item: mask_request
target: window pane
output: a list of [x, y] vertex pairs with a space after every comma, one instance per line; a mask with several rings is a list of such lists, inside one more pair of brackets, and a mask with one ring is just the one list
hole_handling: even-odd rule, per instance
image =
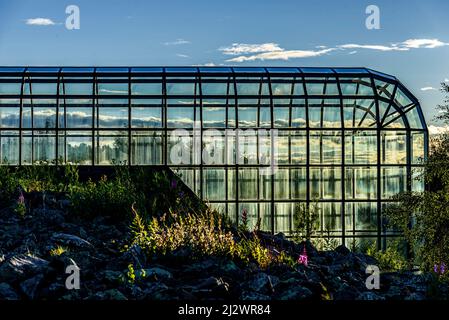
[[194, 124], [194, 107], [167, 107], [167, 124], [169, 128], [192, 128]]
[[345, 131], [345, 159], [346, 163], [351, 164], [370, 164], [377, 163], [377, 131]]
[[422, 164], [424, 160], [424, 154], [425, 150], [424, 149], [425, 141], [425, 137], [424, 133], [417, 132], [413, 132], [411, 133], [412, 137], [412, 163], [415, 164]]
[[341, 168], [311, 168], [310, 171], [310, 191], [310, 195], [312, 199], [341, 199]]
[[257, 191], [257, 187], [259, 174], [259, 170], [256, 168], [245, 168], [243, 169], [239, 169], [239, 199], [244, 200], [254, 200], [258, 198]]
[[384, 131], [380, 134], [382, 134], [382, 148], [381, 146], [382, 163], [387, 164], [406, 164], [406, 133], [402, 131]]
[[19, 132], [15, 131], [2, 131], [0, 134], [0, 164], [19, 164], [19, 142], [20, 144], [19, 136]]
[[377, 168], [363, 168], [345, 168], [345, 193], [347, 199], [377, 199]]
[[226, 186], [225, 173], [225, 169], [214, 169], [208, 168], [203, 170], [203, 183], [204, 193], [203, 195], [206, 200], [225, 200], [226, 195], [226, 191], [225, 186]]
[[406, 171], [404, 167], [391, 167], [387, 168], [382, 168], [382, 198], [388, 198], [406, 190]]
[[95, 164], [104, 165], [123, 163], [128, 161], [128, 136], [123, 132], [114, 133], [114, 132], [100, 131], [96, 133], [95, 141], [96, 145]]
[[132, 133], [132, 144], [131, 149], [132, 155], [132, 164], [137, 165], [155, 165], [163, 163], [163, 139], [162, 132], [148, 131], [137, 131]]
[[132, 107], [131, 112], [131, 118], [132, 116], [131, 125], [134, 128], [145, 128], [162, 127], [162, 107]]

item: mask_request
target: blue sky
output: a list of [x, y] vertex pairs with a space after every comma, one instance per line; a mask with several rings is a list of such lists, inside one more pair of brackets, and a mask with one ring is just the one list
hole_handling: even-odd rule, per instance
[[[0, 0], [0, 65], [220, 65], [313, 66], [364, 66], [395, 75], [420, 99], [429, 125], [435, 113], [435, 106], [443, 101], [443, 96], [438, 90], [442, 81], [449, 80], [449, 0], [417, 1], [365, 1], [357, 0], [324, 1], [276, 0], [176, 1], [112, 0], [104, 1], [82, 0]], [[65, 23], [67, 16], [65, 10], [68, 5], [76, 5], [80, 8], [81, 28], [77, 30], [66, 30]], [[372, 4], [380, 8], [380, 30], [369, 30], [365, 27], [366, 7]]]

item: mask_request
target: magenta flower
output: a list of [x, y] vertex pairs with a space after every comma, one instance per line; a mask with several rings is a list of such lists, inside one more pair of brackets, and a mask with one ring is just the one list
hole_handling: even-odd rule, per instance
[[301, 264], [305, 266], [308, 266], [308, 258], [307, 254], [306, 247], [304, 246], [302, 254], [299, 256], [298, 260], [298, 264]]
[[18, 202], [19, 204], [23, 204], [25, 203], [25, 199], [23, 194], [21, 190], [19, 196], [17, 203]]

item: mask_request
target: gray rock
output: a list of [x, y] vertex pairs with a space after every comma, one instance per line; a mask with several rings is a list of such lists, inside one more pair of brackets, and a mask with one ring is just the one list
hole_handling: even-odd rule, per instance
[[272, 299], [269, 296], [261, 294], [256, 292], [250, 291], [243, 291], [240, 297], [240, 300], [255, 301], [267, 301]]
[[343, 245], [339, 245], [336, 249], [335, 247], [335, 251], [341, 254], [346, 256], [347, 255], [351, 253], [351, 252], [347, 247]]
[[77, 236], [69, 234], [61, 233], [54, 233], [52, 236], [52, 240], [59, 244], [60, 244], [82, 248], [90, 248], [94, 246], [89, 242]]
[[347, 283], [343, 283], [333, 295], [334, 299], [337, 300], [354, 300], [359, 296], [360, 292], [354, 287], [349, 286]]
[[385, 300], [385, 297], [379, 295], [373, 292], [367, 291], [363, 292], [357, 297], [357, 300], [374, 301]]
[[48, 209], [37, 208], [33, 210], [33, 215], [43, 219], [45, 223], [45, 224], [54, 225], [61, 225], [65, 220], [64, 216], [64, 212], [60, 210]]
[[30, 300], [34, 300], [36, 295], [37, 289], [38, 291], [39, 286], [44, 278], [42, 274], [39, 274], [39, 275], [24, 281], [20, 284], [20, 287], [22, 291]]
[[166, 285], [160, 282], [151, 282], [146, 284], [146, 288], [144, 290], [145, 296], [147, 299], [156, 300], [162, 300], [166, 298], [167, 297], [166, 293], [169, 289]]
[[5, 283], [0, 283], [0, 300], [19, 300], [20, 298], [19, 296], [9, 284]]
[[312, 296], [312, 292], [307, 288], [301, 286], [295, 285], [282, 292], [278, 297], [279, 300], [301, 300], [306, 299]]
[[120, 291], [116, 289], [111, 289], [105, 291], [97, 292], [94, 296], [90, 297], [89, 298], [89, 299], [98, 300], [128, 300], [124, 294]]
[[173, 278], [173, 275], [168, 271], [164, 269], [158, 267], [154, 267], [152, 268], [144, 269], [146, 279], [147, 278], [155, 278], [158, 280], [168, 280]]
[[269, 292], [273, 292], [274, 288], [279, 282], [279, 278], [275, 276], [270, 276], [265, 273], [259, 273], [252, 277], [250, 281], [248, 281], [247, 286], [252, 290], [256, 292], [263, 292], [261, 293]]
[[29, 278], [34, 275], [43, 273], [48, 271], [49, 266], [49, 262], [45, 260], [29, 254], [21, 254], [12, 257], [0, 266], [0, 281], [10, 281], [18, 279], [25, 279]]

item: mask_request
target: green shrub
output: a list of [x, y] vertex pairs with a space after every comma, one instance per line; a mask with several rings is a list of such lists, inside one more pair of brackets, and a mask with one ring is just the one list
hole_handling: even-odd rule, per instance
[[377, 243], [373, 242], [371, 245], [366, 248], [366, 254], [376, 259], [379, 263], [379, 268], [383, 271], [403, 271], [409, 269], [409, 263], [400, 247], [400, 242], [396, 241], [390, 244], [385, 251], [381, 251], [377, 249]]
[[304, 203], [299, 203], [296, 207], [294, 213], [294, 220], [295, 240], [299, 242], [306, 240], [310, 240], [315, 234], [319, 225], [319, 214], [320, 210], [317, 203], [306, 204]]

